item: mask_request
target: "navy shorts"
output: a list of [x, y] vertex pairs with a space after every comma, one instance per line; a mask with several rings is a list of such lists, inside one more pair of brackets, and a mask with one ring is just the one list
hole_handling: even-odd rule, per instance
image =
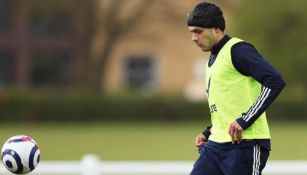
[[229, 149], [220, 149], [207, 146], [201, 147], [199, 151], [200, 151], [200, 155], [198, 159], [195, 163], [192, 171], [189, 175], [261, 175], [261, 173], [264, 168], [266, 163], [269, 156], [269, 150], [263, 147], [258, 144], [253, 145], [255, 146], [244, 147], [240, 147]]

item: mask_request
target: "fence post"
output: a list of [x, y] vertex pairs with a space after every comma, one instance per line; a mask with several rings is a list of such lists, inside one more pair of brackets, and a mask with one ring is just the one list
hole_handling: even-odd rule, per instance
[[98, 157], [99, 156], [88, 154], [90, 155], [85, 155], [82, 157], [81, 164], [81, 175], [98, 175], [100, 174], [99, 169], [100, 161]]

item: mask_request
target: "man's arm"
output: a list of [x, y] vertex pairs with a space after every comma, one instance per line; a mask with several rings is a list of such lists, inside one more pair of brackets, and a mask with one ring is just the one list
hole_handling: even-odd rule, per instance
[[242, 128], [244, 130], [251, 126], [261, 115], [270, 105], [276, 98], [280, 93], [285, 86], [285, 82], [280, 75], [257, 51], [253, 46], [245, 42], [241, 42], [234, 45], [231, 50], [232, 60], [234, 66], [242, 75], [249, 76], [253, 78], [261, 84], [263, 85], [262, 90], [258, 98], [254, 103], [249, 109], [249, 110], [243, 113], [241, 117], [236, 120], [237, 122]]

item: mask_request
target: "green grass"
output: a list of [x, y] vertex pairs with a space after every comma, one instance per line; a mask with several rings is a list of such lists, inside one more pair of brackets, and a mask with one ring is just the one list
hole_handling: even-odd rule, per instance
[[305, 121], [300, 121], [302, 122], [290, 123], [276, 123], [270, 122], [274, 125], [271, 125], [272, 145], [272, 150], [270, 158], [273, 159], [279, 159], [284, 160], [282, 159], [299, 160], [307, 160], [307, 122]]
[[[0, 142], [3, 142], [11, 136], [19, 134], [25, 134], [34, 138], [39, 144], [43, 160], [79, 160], [85, 154], [97, 154], [102, 160], [193, 160], [197, 158], [197, 151], [194, 145], [194, 138], [203, 126], [201, 123], [178, 123], [174, 124], [168, 123], [98, 123], [94, 124], [41, 124], [37, 125], [29, 124], [4, 124], [0, 125]], [[274, 150], [271, 153], [270, 159], [307, 159], [307, 148], [306, 150], [307, 141], [306, 137], [307, 133], [307, 125], [305, 122], [291, 123], [276, 123], [272, 122], [271, 131], [273, 139], [272, 145]]]

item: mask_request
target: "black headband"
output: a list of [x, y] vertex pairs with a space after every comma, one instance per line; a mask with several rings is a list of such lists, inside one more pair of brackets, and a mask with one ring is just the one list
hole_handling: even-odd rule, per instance
[[195, 7], [193, 11], [192, 11], [188, 14], [187, 25], [190, 26], [194, 26], [206, 28], [218, 28], [224, 31], [225, 27], [225, 21], [223, 15], [223, 13], [220, 8], [213, 4], [209, 3], [200, 3]]
[[187, 25], [190, 26], [194, 26], [206, 28], [210, 28], [217, 27], [217, 23], [216, 25], [212, 19], [210, 19], [201, 17], [197, 17], [191, 16], [193, 17], [189, 17], [187, 21]]

